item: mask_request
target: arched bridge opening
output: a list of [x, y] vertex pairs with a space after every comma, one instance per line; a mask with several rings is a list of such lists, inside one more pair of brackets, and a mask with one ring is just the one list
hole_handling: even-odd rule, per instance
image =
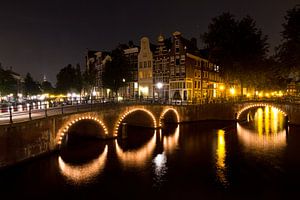
[[114, 132], [114, 133], [116, 136], [125, 131], [124, 129], [126, 128], [126, 129], [131, 126], [135, 126], [147, 128], [156, 128], [157, 126], [157, 122], [153, 113], [146, 109], [142, 108], [135, 108], [130, 110], [129, 110], [121, 114], [117, 121], [115, 125]]
[[178, 124], [180, 122], [180, 118], [178, 113], [176, 109], [172, 108], [167, 108], [161, 113], [159, 121], [159, 125], [160, 127], [164, 127], [167, 124]]
[[256, 104], [252, 104], [245, 106], [237, 112], [236, 117], [236, 119], [240, 121], [245, 120], [247, 120], [247, 116], [249, 116], [248, 114], [254, 111], [256, 110], [254, 109], [261, 108], [269, 107], [273, 109], [274, 109], [285, 116], [287, 118], [288, 115], [287, 112], [282, 109], [278, 106], [272, 104], [264, 103], [254, 103]]
[[179, 122], [180, 122], [180, 118], [178, 113], [176, 109], [172, 108], [167, 108], [165, 109], [164, 109], [160, 116], [159, 123], [159, 127], [162, 128], [162, 132], [164, 135], [168, 135], [174, 132], [177, 127]]
[[80, 140], [90, 138], [104, 138], [108, 135], [108, 131], [105, 125], [102, 121], [95, 117], [87, 116], [83, 116], [69, 121], [62, 127], [57, 136], [57, 142], [59, 145], [63, 144], [65, 145], [69, 143], [69, 144], [76, 143]]

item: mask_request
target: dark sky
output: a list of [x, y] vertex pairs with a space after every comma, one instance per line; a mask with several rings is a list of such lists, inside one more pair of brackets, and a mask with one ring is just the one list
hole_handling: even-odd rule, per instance
[[12, 66], [13, 70], [24, 75], [29, 71], [36, 80], [41, 80], [44, 73], [50, 82], [55, 83], [55, 77], [59, 70], [69, 63], [73, 64], [80, 63], [83, 67], [86, 48], [100, 50], [111, 50], [119, 43], [126, 43], [132, 39], [136, 44], [142, 36], [148, 36], [154, 44], [159, 33], [169, 36], [176, 30], [181, 31], [186, 38], [195, 37], [199, 39], [199, 34], [207, 31], [207, 27], [213, 17], [220, 15], [223, 11], [228, 11], [239, 18], [248, 14], [256, 20], [258, 27], [262, 29], [263, 33], [269, 35], [270, 51], [280, 42], [280, 34], [286, 11], [296, 5], [300, 0], [183, 0], [173, 0], [169, 1], [157, 0], [81, 0], [0, 0], [0, 61], [4, 67]]

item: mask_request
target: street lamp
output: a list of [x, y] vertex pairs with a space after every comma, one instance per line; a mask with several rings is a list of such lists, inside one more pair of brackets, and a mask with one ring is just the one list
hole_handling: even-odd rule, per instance
[[158, 92], [158, 98], [159, 100], [159, 96], [161, 95], [159, 95], [163, 86], [163, 83], [159, 82], [156, 84], [156, 88], [157, 87], [159, 91]]
[[233, 88], [230, 88], [230, 93], [233, 97], [235, 94], [235, 88], [231, 87]]
[[163, 86], [164, 85], [160, 82], [159, 81], [156, 85], [158, 89], [161, 89]]

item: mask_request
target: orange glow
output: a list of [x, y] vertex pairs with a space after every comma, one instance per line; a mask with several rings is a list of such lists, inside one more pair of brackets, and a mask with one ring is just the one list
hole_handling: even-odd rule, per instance
[[275, 106], [265, 103], [256, 103], [254, 104], [253, 104], [246, 106], [240, 110], [237, 114], [237, 119], [239, 119], [242, 113], [247, 110], [251, 108], [260, 107], [265, 107], [269, 106], [269, 107], [277, 109], [278, 111], [279, 112], [283, 114], [285, 116], [288, 114], [282, 110], [279, 108], [278, 108]]
[[137, 150], [130, 151], [124, 152], [118, 144], [117, 140], [115, 140], [116, 154], [123, 164], [133, 166], [140, 166], [145, 164], [147, 159], [147, 158], [151, 158], [151, 156], [155, 148], [156, 142], [156, 130], [153, 136], [148, 143], [147, 143], [139, 149]]
[[165, 151], [170, 152], [174, 150], [175, 150], [178, 145], [179, 135], [179, 124], [175, 130], [175, 133], [173, 135], [169, 136], [164, 136], [163, 139], [163, 146]]
[[151, 115], [151, 117], [153, 121], [153, 125], [155, 129], [157, 127], [157, 123], [155, 118], [153, 114], [149, 111], [143, 108], [135, 108], [133, 109], [128, 111], [121, 115], [120, 116], [118, 121], [117, 122], [114, 131], [115, 129], [115, 134], [117, 135], [119, 128], [120, 125], [124, 118], [128, 115], [136, 111], [142, 111], [146, 112], [150, 117]]
[[216, 175], [221, 183], [224, 185], [228, 184], [227, 183], [227, 179], [225, 174], [226, 168], [225, 162], [226, 156], [226, 148], [224, 134], [225, 134], [224, 130], [219, 129], [217, 133], [218, 135], [218, 139], [216, 153]]
[[244, 145], [257, 149], [275, 149], [283, 147], [286, 145], [286, 132], [287, 131], [283, 130], [277, 133], [273, 133], [268, 135], [264, 134], [259, 135], [253, 131], [248, 129], [244, 128], [238, 124], [237, 125], [237, 129], [238, 139], [242, 141]]
[[162, 120], [165, 114], [169, 111], [174, 111], [175, 115], [176, 113], [177, 123], [181, 122], [180, 121], [180, 118], [178, 113], [177, 110], [171, 107], [167, 108], [162, 112], [162, 114], [160, 115], [159, 122], [159, 127], [163, 126], [162, 125]]
[[104, 150], [99, 156], [99, 157], [93, 160], [88, 163], [78, 166], [66, 163], [65, 162], [59, 155], [58, 160], [59, 168], [60, 173], [66, 177], [68, 179], [77, 184], [83, 183], [98, 175], [104, 168], [106, 162], [108, 149], [108, 146], [106, 145]]
[[105, 133], [106, 136], [108, 133], [108, 131], [104, 123], [100, 120], [95, 117], [87, 116], [83, 116], [85, 117], [80, 117], [73, 120], [65, 124], [67, 125], [63, 126], [59, 132], [59, 134], [57, 134], [57, 144], [60, 145], [62, 141], [64, 135], [66, 134], [70, 127], [79, 121], [84, 120], [92, 120], [98, 123], [103, 129]]

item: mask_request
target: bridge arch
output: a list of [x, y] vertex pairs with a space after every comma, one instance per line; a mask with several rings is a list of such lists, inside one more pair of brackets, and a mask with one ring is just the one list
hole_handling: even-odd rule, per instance
[[162, 125], [162, 120], [163, 120], [165, 115], [169, 112], [173, 112], [176, 116], [177, 123], [181, 122], [180, 121], [180, 117], [179, 114], [177, 110], [171, 107], [167, 107], [169, 108], [165, 108], [162, 112], [159, 119], [159, 127], [163, 126]]
[[90, 120], [95, 122], [101, 126], [99, 127], [102, 127], [104, 131], [105, 135], [108, 135], [108, 130], [105, 124], [100, 120], [96, 117], [88, 116], [84, 116], [82, 117], [78, 117], [74, 119], [67, 122], [61, 129], [57, 135], [57, 144], [60, 145], [61, 145], [62, 141], [64, 137], [68, 132], [72, 126], [76, 124], [80, 121], [85, 120]]
[[156, 128], [157, 128], [157, 122], [154, 115], [153, 114], [153, 113], [148, 110], [144, 108], [134, 108], [132, 109], [131, 109], [127, 111], [120, 115], [120, 116], [117, 121], [115, 125], [114, 132], [115, 136], [117, 136], [120, 126], [120, 125], [122, 122], [128, 115], [137, 111], [141, 111], [146, 113], [146, 114], [150, 116], [153, 122], [153, 127]]
[[288, 115], [286, 111], [283, 110], [279, 107], [275, 105], [267, 103], [252, 103], [254, 104], [247, 105], [245, 106], [237, 112], [236, 118], [237, 120], [241, 119], [242, 114], [246, 111], [252, 108], [259, 107], [266, 107], [268, 106], [276, 109], [285, 116], [287, 116]]

